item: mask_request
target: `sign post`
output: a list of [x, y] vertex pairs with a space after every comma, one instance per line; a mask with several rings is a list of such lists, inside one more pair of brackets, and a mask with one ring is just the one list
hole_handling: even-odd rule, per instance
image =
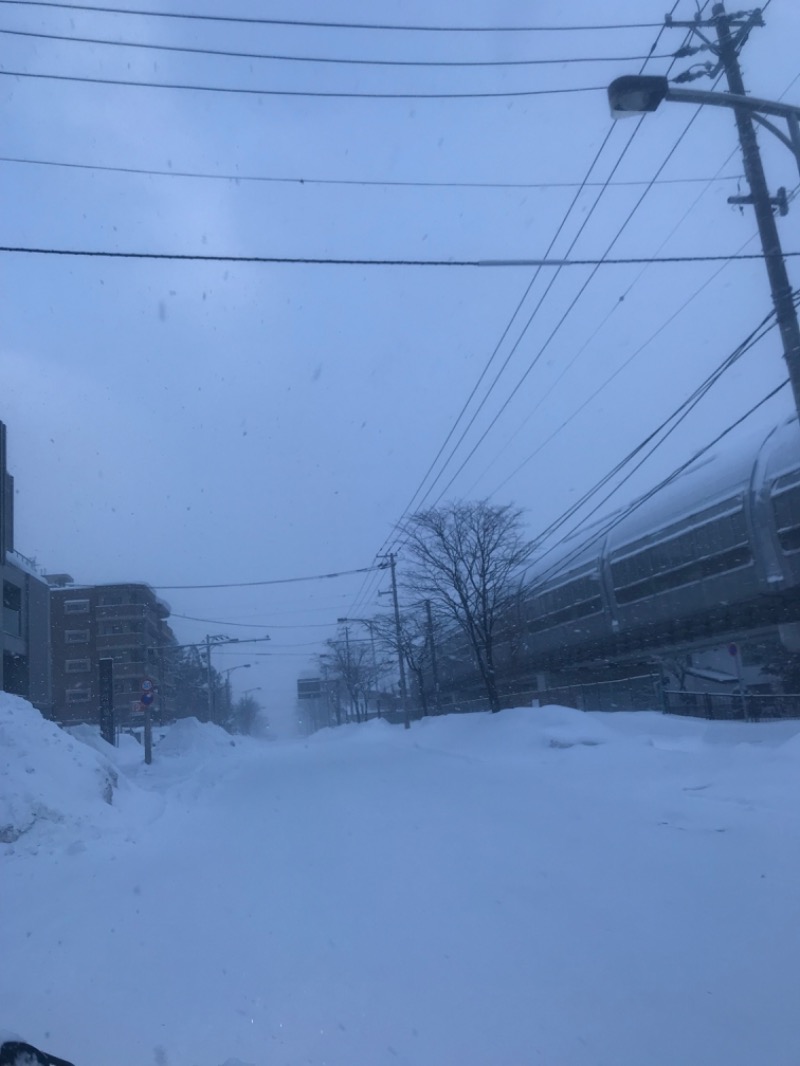
[[152, 725], [151, 710], [154, 699], [154, 689], [153, 682], [149, 679], [144, 679], [141, 686], [142, 690], [140, 698], [140, 702], [143, 707], [145, 719], [144, 724], [144, 760], [147, 765], [150, 765], [152, 761]]
[[114, 745], [116, 740], [113, 701], [113, 658], [101, 658], [98, 663], [99, 701], [99, 720], [101, 735], [109, 744]]
[[739, 691], [742, 708], [743, 719], [748, 720], [748, 707], [743, 675], [740, 646], [737, 643], [733, 642], [728, 645], [728, 652], [734, 659], [736, 666]]

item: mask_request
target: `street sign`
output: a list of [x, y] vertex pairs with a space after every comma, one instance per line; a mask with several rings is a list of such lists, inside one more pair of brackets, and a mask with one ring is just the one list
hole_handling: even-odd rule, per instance
[[318, 699], [322, 698], [322, 683], [318, 677], [313, 679], [305, 679], [297, 681], [297, 698], [301, 700]]
[[154, 701], [154, 695], [152, 691], [147, 692], [143, 692], [140, 701], [144, 707], [148, 707], [152, 705]]

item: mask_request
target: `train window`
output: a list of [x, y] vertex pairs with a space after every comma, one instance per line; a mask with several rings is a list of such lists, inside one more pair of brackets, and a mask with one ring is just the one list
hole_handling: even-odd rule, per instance
[[787, 488], [782, 486], [791, 480], [796, 481], [800, 475], [800, 471], [795, 473], [779, 480], [776, 484], [776, 490], [773, 494], [773, 509], [779, 542], [784, 553], [789, 553], [800, 551], [800, 484], [789, 484]]
[[604, 611], [598, 576], [596, 572], [582, 575], [555, 587], [543, 591], [532, 598], [531, 602], [533, 618], [529, 622], [529, 631], [535, 631], [550, 628]]
[[[624, 555], [612, 556], [611, 571], [617, 603], [624, 604], [634, 602], [705, 578], [744, 567], [752, 563], [752, 554], [749, 547], [747, 526], [741, 503], [737, 500], [723, 503], [661, 531], [659, 540], [633, 552], [626, 546]], [[734, 501], [737, 509], [729, 510]]]

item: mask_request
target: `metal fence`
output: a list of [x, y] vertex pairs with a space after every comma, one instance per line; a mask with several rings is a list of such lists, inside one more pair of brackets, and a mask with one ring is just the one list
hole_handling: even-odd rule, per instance
[[[543, 690], [529, 690], [505, 694], [501, 699], [502, 707], [559, 705], [586, 711], [629, 711], [656, 710], [675, 715], [711, 719], [757, 721], [793, 718], [800, 718], [800, 694], [764, 694], [748, 693], [743, 696], [736, 692], [716, 693], [668, 690], [664, 688], [658, 674], [647, 674], [627, 679], [553, 687]], [[482, 698], [444, 702], [440, 713], [464, 713], [488, 710], [488, 701]]]
[[670, 714], [724, 720], [742, 720], [757, 721], [790, 718], [800, 718], [800, 694], [765, 694], [715, 693], [663, 690], [663, 711]]

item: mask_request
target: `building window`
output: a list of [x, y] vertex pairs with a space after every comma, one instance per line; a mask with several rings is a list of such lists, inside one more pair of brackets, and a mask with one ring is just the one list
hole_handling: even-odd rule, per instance
[[66, 692], [66, 702], [70, 704], [85, 702], [89, 702], [90, 694], [88, 687], [86, 688], [82, 688], [68, 689]]
[[86, 643], [89, 639], [89, 630], [65, 630], [65, 643], [72, 644]]
[[64, 613], [66, 614], [89, 613], [90, 603], [89, 599], [64, 600]]
[[12, 583], [3, 581], [3, 608], [2, 612], [3, 632], [10, 636], [20, 636], [22, 629], [21, 623], [22, 619], [22, 589]]
[[89, 659], [75, 659], [73, 660], [66, 660], [65, 665], [65, 672], [70, 673], [84, 673], [89, 671], [91, 665]]

